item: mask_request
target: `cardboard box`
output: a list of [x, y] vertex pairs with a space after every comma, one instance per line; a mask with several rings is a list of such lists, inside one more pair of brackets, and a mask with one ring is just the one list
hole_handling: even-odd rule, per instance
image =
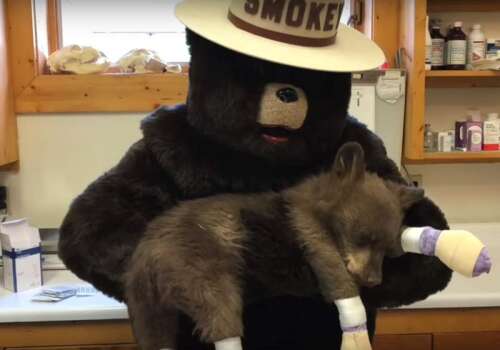
[[0, 240], [2, 248], [3, 262], [3, 287], [13, 292], [19, 292], [34, 288], [39, 287], [43, 284], [41, 265], [41, 243], [39, 230], [29, 225], [26, 219], [0, 223]]

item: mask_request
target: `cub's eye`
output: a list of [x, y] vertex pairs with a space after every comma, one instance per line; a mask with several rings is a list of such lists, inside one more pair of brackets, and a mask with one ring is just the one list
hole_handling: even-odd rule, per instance
[[379, 242], [377, 235], [373, 234], [364, 234], [358, 239], [357, 244], [359, 246], [365, 247], [368, 246], [374, 246], [378, 244]]

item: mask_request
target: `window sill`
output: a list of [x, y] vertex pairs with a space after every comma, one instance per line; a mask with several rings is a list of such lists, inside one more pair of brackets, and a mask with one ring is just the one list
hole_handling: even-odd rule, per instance
[[149, 112], [163, 105], [172, 105], [184, 102], [186, 98], [188, 87], [188, 74], [184, 73], [178, 74], [135, 74], [113, 75], [37, 75], [33, 80], [17, 97], [15, 103], [15, 109], [18, 114], [27, 113], [52, 113], [75, 112]]

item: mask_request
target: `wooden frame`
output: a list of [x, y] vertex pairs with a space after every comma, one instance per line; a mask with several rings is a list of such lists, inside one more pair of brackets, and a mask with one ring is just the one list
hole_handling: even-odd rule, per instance
[[[68, 112], [149, 112], [161, 105], [171, 105], [185, 102], [188, 88], [188, 73], [174, 74], [136, 74], [90, 75], [86, 76], [76, 75], [43, 75], [44, 57], [37, 50], [32, 0], [7, 0], [7, 10], [10, 26], [9, 34], [11, 41], [17, 44], [10, 47], [11, 53], [12, 68], [14, 76], [15, 111], [19, 113]], [[59, 32], [57, 0], [48, 0], [48, 20], [49, 46], [52, 51], [60, 46], [60, 37], [55, 34]]]
[[426, 19], [427, 13], [447, 11], [500, 11], [500, 1], [480, 0], [471, 1], [465, 0], [400, 0], [401, 12], [399, 27], [399, 46], [402, 50], [404, 63], [408, 73], [408, 82], [405, 125], [404, 163], [411, 164], [458, 163], [485, 163], [500, 162], [500, 152], [464, 152], [428, 153], [424, 152], [424, 133], [426, 100], [425, 96], [426, 88], [451, 88], [500, 87], [500, 73], [488, 71], [425, 71], [424, 59], [425, 55], [425, 41]]
[[403, 55], [402, 59], [408, 72], [408, 86], [406, 96], [406, 112], [404, 138], [404, 157], [406, 161], [412, 162], [424, 159], [424, 144], [423, 133], [425, 120], [425, 27], [427, 10], [426, 5], [427, 1], [423, 0], [400, 0], [400, 32], [399, 45]]
[[0, 166], [12, 163], [18, 159], [17, 134], [16, 122], [14, 108], [14, 98], [12, 80], [9, 63], [8, 50], [9, 45], [7, 32], [8, 24], [6, 16], [6, 8], [4, 0], [0, 0]]

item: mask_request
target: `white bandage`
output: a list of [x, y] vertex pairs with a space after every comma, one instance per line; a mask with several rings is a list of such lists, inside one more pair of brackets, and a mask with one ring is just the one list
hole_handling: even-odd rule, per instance
[[215, 342], [215, 349], [218, 350], [242, 350], [242, 346], [241, 339], [240, 337], [232, 337], [234, 338], [229, 338], [219, 341]]
[[449, 267], [455, 271], [465, 276], [469, 277], [473, 277], [474, 268], [477, 260], [482, 250], [485, 246], [481, 241], [469, 232], [461, 230], [446, 230], [448, 231], [443, 231], [437, 243], [436, 250], [436, 256]]
[[420, 242], [422, 234], [426, 227], [411, 227], [405, 229], [402, 234], [401, 238], [401, 242], [402, 246], [404, 252], [407, 252], [421, 254]]
[[367, 320], [365, 307], [362, 302], [360, 296], [346, 299], [340, 299], [335, 301], [335, 304], [338, 310], [340, 322], [342, 329], [357, 327], [366, 324]]

